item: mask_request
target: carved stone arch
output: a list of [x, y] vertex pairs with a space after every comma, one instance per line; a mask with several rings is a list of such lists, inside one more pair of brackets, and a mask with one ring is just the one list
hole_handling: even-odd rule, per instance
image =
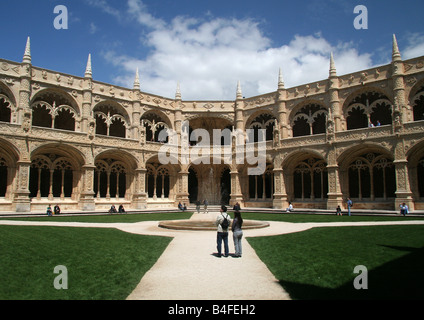
[[6, 96], [8, 100], [10, 100], [11, 105], [15, 108], [17, 107], [17, 104], [15, 96], [12, 90], [10, 90], [10, 89], [4, 81], [0, 80], [0, 95], [2, 95]]
[[47, 103], [51, 106], [56, 106], [54, 107], [62, 106], [66, 106], [72, 110], [76, 118], [79, 118], [81, 115], [81, 109], [77, 102], [71, 94], [64, 90], [60, 88], [47, 88], [36, 93], [35, 93], [31, 100], [30, 105], [32, 106], [36, 103], [42, 101]]
[[424, 79], [423, 79], [417, 83], [411, 90], [410, 95], [408, 100], [412, 110], [413, 114], [413, 120], [415, 121], [424, 120]]
[[161, 122], [165, 123], [167, 128], [172, 129], [173, 129], [173, 125], [171, 120], [169, 118], [163, 111], [155, 109], [149, 109], [142, 114], [140, 118], [140, 123], [141, 125], [141, 120], [145, 119], [143, 118], [148, 118], [149, 113], [150, 114], [154, 114], [159, 118], [161, 119]]
[[101, 112], [106, 115], [110, 114], [110, 118], [116, 115], [120, 115], [124, 120], [125, 125], [128, 127], [132, 124], [128, 113], [125, 108], [121, 104], [116, 101], [109, 99], [100, 102], [96, 104], [93, 108], [93, 113]]
[[[383, 96], [392, 103], [393, 103], [393, 93], [388, 89], [382, 89], [381, 87], [377, 87], [370, 85], [366, 85], [368, 86], [361, 87], [360, 89], [354, 90], [348, 95], [344, 101], [342, 108], [343, 112], [343, 114], [345, 114], [344, 110], [350, 106], [351, 104], [358, 103], [358, 98], [365, 94], [371, 93], [377, 95], [375, 96], [376, 98], [372, 101], [379, 99], [378, 96]], [[370, 100], [370, 104], [372, 103]], [[365, 103], [361, 103], [364, 104], [365, 106]]]

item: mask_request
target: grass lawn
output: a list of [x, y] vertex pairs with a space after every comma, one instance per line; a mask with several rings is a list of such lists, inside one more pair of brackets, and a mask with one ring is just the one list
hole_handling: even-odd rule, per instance
[[[294, 299], [424, 299], [424, 226], [385, 226], [316, 228], [303, 232], [271, 237], [248, 238], [249, 242], [262, 260]], [[26, 299], [53, 300], [57, 299], [90, 300], [125, 299], [131, 292], [169, 244], [172, 238], [134, 235], [113, 229], [16, 226], [0, 226], [0, 300], [13, 299], [19, 300]], [[193, 213], [168, 213], [136, 214], [87, 216], [82, 215], [49, 217], [13, 218], [21, 220], [65, 221], [111, 223], [188, 219]], [[284, 221], [297, 223], [304, 222], [367, 221], [424, 219], [413, 217], [358, 216], [287, 214], [242, 213], [244, 219]], [[352, 270], [359, 264], [368, 268], [368, 290], [354, 290], [353, 283], [356, 276]], [[69, 288], [65, 290], [55, 290], [53, 283], [58, 274], [54, 274], [54, 268], [59, 265], [67, 266]]]
[[[268, 267], [293, 299], [424, 299], [424, 226], [413, 226], [338, 227], [330, 228], [316, 228], [303, 232], [270, 237], [248, 238], [249, 242], [255, 250], [260, 258]], [[359, 275], [364, 276], [362, 272], [354, 273], [354, 267], [361, 264], [368, 269], [368, 289], [356, 290], [353, 285], [354, 278]]]
[[179, 219], [189, 219], [194, 212], [168, 212], [164, 213], [159, 212], [157, 213], [151, 213], [129, 214], [113, 214], [91, 215], [86, 215], [82, 214], [69, 216], [60, 215], [56, 216], [20, 217], [16, 216], [10, 217], [1, 217], [0, 220], [8, 220], [31, 221], [44, 221], [67, 222], [82, 222], [105, 223], [132, 223], [146, 221], [178, 220]]
[[[144, 275], [157, 260], [172, 238], [135, 235], [112, 229], [51, 227], [9, 226], [0, 226], [0, 300], [12, 299], [17, 300], [54, 300], [58, 299], [89, 300], [125, 299], [132, 291]], [[54, 268], [59, 265], [64, 265], [68, 272], [68, 290], [58, 290], [54, 288], [54, 281], [56, 277], [63, 274], [54, 274]]]

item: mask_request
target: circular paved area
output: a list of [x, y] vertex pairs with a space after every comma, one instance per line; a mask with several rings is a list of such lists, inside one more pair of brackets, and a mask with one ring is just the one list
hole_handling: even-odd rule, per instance
[[[305, 223], [269, 222], [269, 227], [257, 229], [243, 230], [244, 234], [242, 242], [243, 250], [243, 258], [224, 257], [220, 258], [215, 256], [216, 251], [216, 232], [208, 231], [173, 230], [158, 227], [158, 221], [153, 221], [134, 223], [96, 223], [16, 221], [2, 220], [0, 224], [9, 225], [55, 226], [76, 227], [116, 228], [125, 232], [144, 235], [166, 236], [174, 238], [156, 263], [143, 277], [138, 285], [127, 299], [132, 300], [286, 300], [291, 299], [246, 240], [247, 237], [269, 236], [303, 231], [315, 227], [382, 225], [424, 224], [424, 221], [413, 221], [408, 219], [404, 221], [321, 223]], [[193, 214], [191, 220], [206, 221], [214, 221], [219, 212], [211, 212], [207, 214]], [[230, 253], [234, 251], [231, 231], [229, 237]]]

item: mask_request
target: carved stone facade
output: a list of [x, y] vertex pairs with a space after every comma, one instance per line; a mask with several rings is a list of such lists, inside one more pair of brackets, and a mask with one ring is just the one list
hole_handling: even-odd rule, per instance
[[[290, 200], [297, 207], [331, 209], [345, 205], [346, 198], [352, 198], [356, 208], [396, 210], [403, 201], [413, 210], [424, 209], [424, 56], [403, 61], [394, 36], [392, 62], [387, 65], [342, 76], [337, 76], [334, 58], [330, 57], [330, 70], [328, 79], [291, 88], [285, 88], [281, 71], [276, 92], [244, 98], [239, 83], [234, 101], [184, 101], [178, 85], [175, 98], [167, 98], [140, 91], [138, 69], [132, 89], [119, 87], [93, 80], [90, 56], [84, 77], [68, 75], [32, 66], [29, 38], [22, 63], [0, 60], [0, 211], [26, 212], [44, 210], [48, 204], [58, 204], [65, 210], [106, 210], [113, 204], [123, 204], [127, 210], [161, 207], [174, 207], [178, 204], [207, 199], [212, 204], [239, 202], [242, 207], [264, 207], [285, 208]], [[236, 162], [236, 148], [234, 141], [210, 142], [210, 147], [231, 146], [232, 162], [224, 161], [223, 153], [213, 154], [209, 163], [183, 162], [165, 164], [160, 161], [159, 150], [170, 141], [160, 133], [164, 130], [175, 131], [180, 142], [179, 153], [191, 152], [197, 147], [193, 141], [183, 141], [185, 120], [189, 123], [189, 130], [202, 129], [211, 134], [214, 129], [237, 131], [266, 129], [266, 167], [261, 175], [249, 175], [248, 170], [253, 164]], [[246, 144], [246, 149], [257, 147], [257, 133], [254, 141]]]

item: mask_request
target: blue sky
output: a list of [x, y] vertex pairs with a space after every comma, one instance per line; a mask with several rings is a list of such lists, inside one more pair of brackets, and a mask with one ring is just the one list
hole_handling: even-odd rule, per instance
[[[32, 62], [34, 66], [83, 77], [88, 54], [92, 53], [93, 76], [95, 80], [131, 88], [136, 68], [139, 68], [142, 91], [172, 98], [179, 82], [183, 100], [235, 100], [237, 80], [240, 80], [244, 96], [254, 96], [276, 90], [279, 68], [283, 71], [286, 88], [328, 78], [329, 55], [333, 51], [339, 75], [361, 70], [390, 62], [392, 41], [392, 34], [396, 34], [403, 59], [424, 55], [424, 22], [422, 15], [424, 4], [423, 0], [406, 0], [402, 2], [390, 0], [298, 0], [294, 1], [274, 0], [253, 1], [249, 0], [47, 0], [17, 0], [2, 2], [0, 25], [3, 36], [0, 58], [21, 62], [27, 36], [31, 36]], [[57, 15], [52, 12], [57, 5], [65, 5], [69, 12], [68, 30], [58, 30], [54, 28], [53, 22]], [[358, 15], [353, 12], [357, 4], [365, 5], [368, 10], [368, 29], [356, 30], [352, 22]]]

